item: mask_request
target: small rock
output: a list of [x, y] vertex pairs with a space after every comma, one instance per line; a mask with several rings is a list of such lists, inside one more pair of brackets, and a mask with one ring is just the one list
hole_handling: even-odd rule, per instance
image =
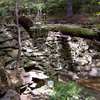
[[100, 62], [97, 62], [96, 65], [96, 67], [100, 67]]
[[54, 39], [51, 37], [47, 37], [47, 41], [52, 41]]
[[45, 73], [39, 70], [32, 70], [32, 71], [24, 73], [23, 75], [23, 79], [24, 83], [28, 84], [26, 83], [32, 84], [34, 80], [32, 79], [36, 79], [35, 78], [39, 80], [43, 80], [48, 78], [48, 76], [44, 74]]
[[24, 92], [24, 94], [28, 94], [31, 93], [31, 90], [28, 86], [27, 88]]
[[16, 67], [16, 61], [13, 61], [7, 65], [6, 68], [10, 70], [14, 70]]
[[33, 71], [28, 72], [30, 76], [31, 77], [41, 79], [47, 79], [49, 77], [43, 73], [45, 72], [40, 71], [36, 71], [32, 70]]
[[54, 86], [54, 81], [50, 80], [47, 82], [48, 87], [53, 88]]
[[23, 100], [33, 100], [33, 96], [30, 94], [21, 94], [20, 99]]
[[96, 77], [98, 72], [96, 68], [92, 68], [90, 72], [89, 73], [90, 76], [95, 77]]
[[71, 41], [71, 37], [69, 35], [67, 39], [69, 41]]
[[88, 62], [86, 59], [81, 59], [81, 65], [85, 65], [89, 63]]
[[[7, 92], [8, 88], [4, 86], [0, 86], [0, 98], [4, 96]], [[0, 85], [4, 85], [5, 84], [0, 84]]]
[[32, 49], [28, 48], [25, 50], [29, 53], [32, 53], [34, 51]]
[[34, 52], [33, 55], [38, 56], [42, 56], [43, 55], [42, 52]]
[[32, 80], [32, 78], [28, 73], [24, 73], [23, 76], [23, 81], [25, 84], [29, 84], [33, 83]]
[[88, 65], [89, 66], [84, 66], [84, 70], [86, 71], [90, 71], [91, 69], [92, 68]]
[[82, 67], [83, 66], [77, 66], [76, 71], [81, 71]]
[[95, 64], [91, 64], [91, 67], [94, 68], [95, 66]]
[[54, 90], [51, 89], [46, 85], [43, 86], [37, 89], [34, 89], [32, 92], [33, 95], [54, 95], [55, 94]]
[[80, 72], [81, 76], [85, 78], [87, 78], [88, 74], [88, 72]]
[[36, 87], [37, 85], [37, 83], [33, 83], [30, 85], [30, 89], [31, 87], [32, 89]]
[[79, 78], [75, 73], [72, 78], [74, 80], [78, 80]]
[[76, 100], [79, 100], [79, 96], [75, 95], [77, 96], [73, 95], [72, 97]]
[[93, 50], [90, 49], [89, 52], [92, 53], [93, 53]]
[[86, 50], [88, 50], [89, 46], [87, 45], [85, 45], [84, 48]]
[[69, 76], [73, 76], [74, 73], [69, 71], [68, 74]]

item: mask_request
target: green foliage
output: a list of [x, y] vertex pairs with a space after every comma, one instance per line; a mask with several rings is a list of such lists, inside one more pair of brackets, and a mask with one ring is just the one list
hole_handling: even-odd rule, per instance
[[64, 13], [66, 12], [66, 0], [48, 0], [48, 2], [46, 4], [46, 9], [47, 13], [52, 14], [50, 15], [55, 14], [53, 15]]
[[[50, 100], [81, 100], [79, 99], [83, 96], [84, 97], [81, 93], [83, 89], [81, 89], [83, 88], [79, 86], [74, 82], [71, 81], [66, 84], [62, 84], [64, 83], [59, 82], [55, 84], [55, 88], [54, 88], [56, 92], [56, 94], [55, 95], [50, 97]], [[94, 97], [90, 96], [87, 95], [87, 98], [86, 96], [84, 100], [95, 100]]]
[[82, 0], [73, 0], [73, 11], [74, 13], [78, 13], [81, 8], [82, 5], [80, 4], [82, 4], [81, 1]]
[[[98, 8], [98, 4], [100, 4], [95, 0], [72, 0], [73, 10], [74, 13], [81, 13], [79, 12], [91, 13], [95, 12], [99, 10]], [[67, 8], [67, 0], [48, 0], [48, 2], [46, 4], [46, 11], [50, 14], [52, 15], [53, 13], [53, 15], [56, 14], [54, 15], [64, 13], [65, 15]]]
[[80, 12], [91, 13], [96, 13], [94, 12], [98, 11], [98, 2], [95, 0], [84, 0], [84, 2], [82, 2], [80, 10]]
[[99, 6], [100, 4], [100, 2], [96, 2], [98, 3]]
[[79, 88], [74, 82], [70, 82], [66, 84], [61, 83], [57, 83], [55, 87], [55, 89], [56, 93], [54, 97], [53, 95], [50, 99], [51, 100], [78, 100], [75, 98], [79, 98], [79, 94], [81, 90], [81, 88]]
[[100, 30], [100, 24], [96, 24], [96, 28]]
[[96, 12], [96, 15], [99, 16], [100, 14], [100, 12]]
[[0, 16], [4, 16], [7, 15], [8, 9], [13, 8], [11, 7], [15, 6], [15, 1], [11, 0], [1, 0], [0, 3]]
[[[42, 3], [41, 0], [36, 1], [38, 0], [19, 0], [19, 5], [21, 12], [24, 12], [25, 14], [29, 12], [32, 13], [32, 14], [37, 12], [37, 10], [41, 10], [45, 9], [45, 5], [42, 0]], [[15, 10], [15, 6], [16, 0], [1, 0], [0, 3], [0, 16], [4, 16], [9, 14], [11, 12], [9, 11], [14, 11]]]
[[[66, 14], [67, 6], [67, 0], [47, 0], [46, 2], [43, 0], [19, 0], [20, 4], [19, 2], [20, 5], [18, 5], [22, 8], [20, 9], [25, 9], [27, 11], [31, 11], [31, 13], [36, 12], [41, 9], [43, 12], [46, 12], [51, 15], [57, 15]], [[99, 10], [97, 5], [99, 5], [100, 3], [100, 2], [98, 2], [95, 0], [72, 0], [73, 8], [73, 12], [75, 13], [86, 12], [91, 13], [95, 12]], [[3, 15], [7, 15], [9, 9], [10, 10], [15, 8], [15, 0], [0, 0], [0, 15], [5, 16]]]

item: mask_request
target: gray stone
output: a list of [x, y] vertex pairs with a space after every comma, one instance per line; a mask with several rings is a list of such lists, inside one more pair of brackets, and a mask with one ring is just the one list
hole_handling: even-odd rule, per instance
[[55, 94], [55, 91], [47, 86], [48, 85], [45, 85], [41, 87], [33, 90], [32, 93], [34, 95], [46, 95], [51, 96]]
[[51, 37], [47, 37], [47, 41], [52, 41], [54, 39]]
[[31, 87], [32, 89], [36, 87], [37, 85], [37, 83], [33, 83], [30, 85], [30, 89]]
[[29, 48], [26, 48], [26, 52], [31, 53], [33, 52], [33, 50]]
[[31, 88], [27, 87], [23, 94], [27, 94], [26, 95], [30, 93], [31, 93], [32, 89], [31, 91]]
[[100, 68], [92, 68], [90, 72], [89, 71], [89, 76], [94, 77], [100, 77]]
[[30, 94], [21, 94], [20, 99], [23, 100], [36, 100], [32, 98], [34, 97]]
[[16, 61], [11, 61], [10, 63], [6, 65], [6, 68], [10, 70], [14, 70], [16, 67]]
[[84, 70], [86, 71], [90, 71], [91, 69], [92, 68], [88, 65], [89, 66], [84, 66]]
[[9, 55], [14, 58], [16, 58], [18, 53], [18, 49], [12, 49], [8, 52], [8, 56]]
[[15, 91], [11, 89], [9, 89], [5, 95], [1, 98], [0, 99], [1, 100], [20, 100], [20, 95]]
[[90, 72], [89, 73], [90, 76], [97, 76], [97, 69], [96, 68], [92, 68]]
[[72, 77], [73, 80], [78, 80], [79, 78], [75, 73]]

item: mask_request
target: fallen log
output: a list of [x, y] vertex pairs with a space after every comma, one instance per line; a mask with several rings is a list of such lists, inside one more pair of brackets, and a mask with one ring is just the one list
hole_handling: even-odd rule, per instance
[[[29, 29], [28, 32], [31, 36], [33, 38], [34, 38], [33, 33], [35, 33], [35, 32], [39, 35], [43, 36], [47, 34], [44, 33], [47, 33], [49, 31], [60, 32], [64, 35], [68, 35], [73, 36], [80, 37], [88, 39], [92, 39], [99, 40], [100, 42], [100, 31], [98, 31], [100, 30], [96, 31], [92, 29], [84, 28], [81, 26], [73, 24], [49, 24], [43, 25], [39, 24], [41, 25], [33, 25], [33, 27], [30, 27], [30, 31]], [[8, 25], [8, 27], [14, 27], [12, 26], [17, 27], [14, 25]], [[40, 32], [42, 33], [39, 33]]]
[[100, 33], [97, 32], [91, 29], [85, 28], [80, 27], [82, 26], [75, 25], [71, 24], [73, 25], [69, 24], [71, 25], [63, 24], [47, 24], [45, 25], [40, 25], [34, 26], [30, 28], [31, 30], [31, 32], [39, 30], [41, 30], [41, 34], [42, 33], [50, 31], [58, 32], [58, 31], [65, 35], [75, 36], [80, 37], [91, 39], [95, 39], [100, 40]]

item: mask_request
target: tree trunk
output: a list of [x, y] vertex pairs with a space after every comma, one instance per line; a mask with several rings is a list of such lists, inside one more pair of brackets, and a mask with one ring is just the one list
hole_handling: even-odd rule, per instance
[[73, 12], [72, 5], [72, 0], [67, 0], [67, 16], [69, 17], [73, 16]]
[[17, 63], [16, 68], [19, 68], [20, 67], [20, 63], [21, 51], [21, 37], [19, 24], [19, 19], [18, 12], [19, 4], [19, 0], [16, 0], [16, 21], [17, 25], [18, 37], [18, 46], [19, 48], [17, 58]]

